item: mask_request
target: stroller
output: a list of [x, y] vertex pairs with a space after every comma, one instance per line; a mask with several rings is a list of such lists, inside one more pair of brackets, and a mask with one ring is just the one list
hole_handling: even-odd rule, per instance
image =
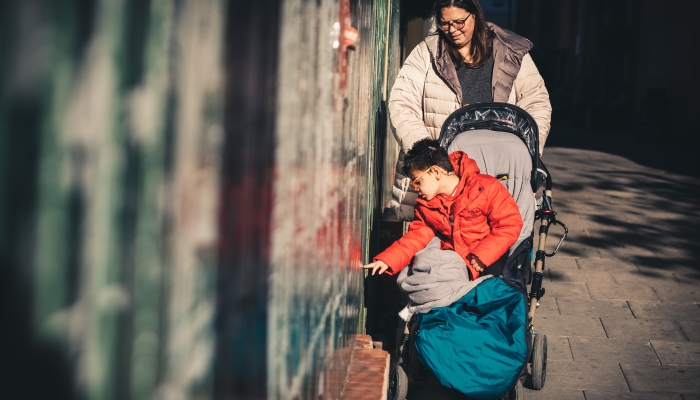
[[[545, 291], [542, 285], [542, 274], [546, 257], [554, 256], [568, 233], [566, 225], [557, 220], [552, 207], [552, 179], [539, 157], [538, 128], [531, 116], [519, 107], [505, 103], [482, 103], [458, 109], [447, 118], [441, 130], [440, 143], [450, 153], [460, 149], [477, 162], [482, 174], [492, 175], [504, 183], [518, 205], [524, 224], [518, 239], [503, 258], [505, 264], [497, 277], [483, 280], [460, 299], [448, 306], [409, 316], [399, 325], [396, 352], [392, 360], [388, 393], [388, 399], [402, 400], [406, 398], [409, 380], [418, 381], [427, 379], [432, 374], [445, 386], [458, 390], [472, 398], [521, 399], [523, 382], [532, 389], [541, 390], [545, 383], [547, 358], [547, 337], [535, 329], [535, 312]], [[561, 225], [565, 232], [551, 254], [544, 251], [550, 225]], [[534, 223], [540, 220], [538, 251], [533, 251]], [[536, 203], [534, 194], [544, 185], [542, 197]], [[531, 266], [534, 253], [534, 272]], [[531, 285], [528, 296], [527, 285]]]

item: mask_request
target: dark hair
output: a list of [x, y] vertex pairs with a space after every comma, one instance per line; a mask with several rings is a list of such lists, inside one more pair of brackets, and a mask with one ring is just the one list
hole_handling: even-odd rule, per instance
[[447, 47], [457, 67], [463, 63], [470, 67], [475, 68], [483, 66], [487, 61], [491, 52], [493, 39], [489, 30], [487, 27], [483, 12], [478, 0], [436, 0], [434, 4], [432, 12], [437, 26], [441, 17], [442, 9], [450, 7], [455, 7], [463, 9], [470, 13], [474, 19], [474, 30], [471, 41], [470, 52], [472, 59], [472, 63], [466, 63], [457, 50], [451, 44], [441, 29], [437, 29], [443, 40], [447, 43]]
[[439, 141], [428, 138], [425, 138], [415, 143], [405, 156], [402, 171], [405, 175], [410, 177], [411, 171], [424, 171], [434, 165], [438, 166], [449, 172], [453, 172], [454, 170], [450, 161], [449, 156], [446, 150], [440, 146]]

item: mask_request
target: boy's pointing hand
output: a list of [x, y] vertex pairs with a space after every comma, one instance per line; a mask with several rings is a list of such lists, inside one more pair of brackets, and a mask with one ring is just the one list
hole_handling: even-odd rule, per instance
[[363, 266], [363, 268], [368, 269], [372, 269], [372, 275], [375, 275], [375, 271], [379, 271], [379, 275], [383, 274], [388, 268], [389, 268], [387, 264], [380, 260], [378, 260], [374, 262], [367, 265]]
[[476, 255], [471, 255], [470, 258], [470, 262], [472, 266], [475, 270], [479, 272], [483, 272], [483, 271], [486, 267], [479, 259]]

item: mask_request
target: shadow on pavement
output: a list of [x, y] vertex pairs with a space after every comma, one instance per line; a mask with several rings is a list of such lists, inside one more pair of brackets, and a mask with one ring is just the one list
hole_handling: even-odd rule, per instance
[[632, 261], [641, 267], [657, 268], [672, 271], [680, 282], [700, 282], [696, 261], [700, 258], [700, 177], [700, 163], [692, 146], [680, 146], [626, 134], [599, 133], [569, 128], [553, 128], [543, 158], [553, 176], [555, 193], [555, 209], [560, 213], [559, 217], [572, 228], [563, 252], [569, 256], [578, 257], [614, 257]]

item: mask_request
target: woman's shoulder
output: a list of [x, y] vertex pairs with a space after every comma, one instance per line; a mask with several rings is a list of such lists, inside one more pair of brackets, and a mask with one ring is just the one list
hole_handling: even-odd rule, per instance
[[426, 47], [431, 48], [437, 48], [437, 45], [440, 37], [436, 32], [430, 34], [423, 40], [422, 44], [425, 44]]
[[430, 54], [434, 55], [437, 52], [439, 36], [435, 34], [430, 34], [426, 38], [416, 45], [412, 51], [412, 53], [416, 53], [428, 55]]
[[411, 59], [415, 64], [416, 60], [422, 60], [421, 63], [434, 59], [437, 52], [439, 36], [434, 34], [431, 34], [424, 39], [415, 46], [407, 58], [407, 63]]
[[487, 27], [493, 34], [494, 45], [500, 44], [512, 51], [518, 54], [526, 54], [533, 46], [532, 42], [526, 38], [512, 31], [502, 28], [495, 24], [487, 21]]

